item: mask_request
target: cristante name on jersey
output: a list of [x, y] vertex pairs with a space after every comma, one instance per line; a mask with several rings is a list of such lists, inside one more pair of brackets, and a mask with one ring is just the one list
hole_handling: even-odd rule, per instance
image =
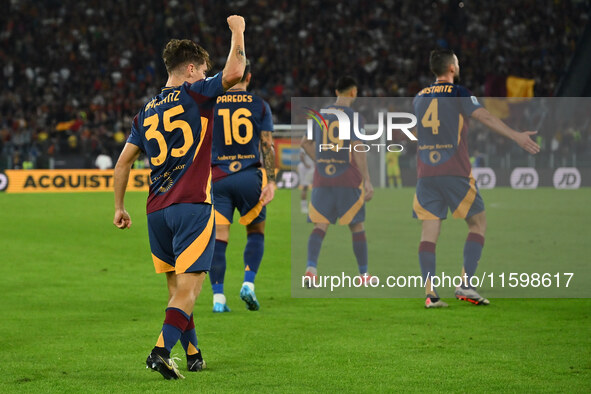
[[145, 109], [146, 111], [151, 108], [167, 103], [176, 102], [174, 101], [179, 101], [179, 98], [180, 90], [179, 90], [172, 92], [165, 96], [162, 100], [158, 101], [157, 102], [156, 97], [146, 104]]
[[253, 102], [253, 96], [247, 94], [244, 94], [240, 95], [223, 95], [218, 97], [216, 103], [248, 103]]
[[454, 85], [448, 84], [444, 85], [440, 85], [428, 87], [421, 90], [418, 94], [419, 95], [429, 94], [434, 93], [451, 93], [454, 87]]

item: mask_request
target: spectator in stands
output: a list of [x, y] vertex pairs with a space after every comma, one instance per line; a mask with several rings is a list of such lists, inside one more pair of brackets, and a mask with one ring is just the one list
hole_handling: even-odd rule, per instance
[[[0, 16], [0, 129], [8, 129], [11, 137], [4, 139], [5, 151], [14, 151], [16, 141], [26, 152], [34, 140], [27, 135], [38, 128], [47, 130], [49, 142], [56, 137], [60, 155], [68, 151], [67, 137], [78, 136], [77, 154], [85, 154], [84, 143], [90, 143], [93, 152], [103, 146], [111, 155], [117, 148], [113, 136], [119, 129], [127, 133], [134, 110], [155, 93], [155, 86], [164, 85], [166, 74], [159, 58], [164, 43], [171, 37], [191, 37], [209, 49], [214, 63], [223, 64], [225, 56], [225, 40], [215, 33], [226, 29], [217, 23], [235, 11], [242, 13], [253, 28], [250, 34], [257, 36], [249, 50], [253, 71], [264, 77], [255, 80], [250, 88], [270, 103], [276, 123], [290, 123], [290, 98], [294, 96], [331, 96], [329, 81], [344, 73], [354, 74], [359, 81], [363, 96], [414, 96], [420, 86], [428, 85], [433, 78], [422, 60], [434, 44], [453, 48], [463, 60], [462, 69], [463, 84], [474, 87], [475, 95], [482, 95], [497, 73], [535, 78], [535, 96], [551, 96], [574, 51], [576, 42], [588, 20], [589, 6], [586, 2], [522, 0], [517, 6], [510, 0], [490, 2], [422, 1], [377, 1], [368, 6], [365, 1], [317, 0], [272, 1], [265, 0], [234, 2], [205, 1], [187, 2], [161, 0], [149, 3], [139, 0], [119, 1], [111, 0], [71, 2], [22, 0], [10, 2]], [[65, 134], [55, 131], [58, 124], [67, 126]], [[19, 123], [24, 119], [31, 123], [23, 131]]]

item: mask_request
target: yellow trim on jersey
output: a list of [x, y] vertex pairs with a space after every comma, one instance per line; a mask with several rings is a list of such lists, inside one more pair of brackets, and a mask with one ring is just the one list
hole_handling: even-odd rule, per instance
[[460, 218], [465, 219], [471, 207], [474, 202], [477, 192], [475, 184], [475, 180], [470, 173], [470, 188], [466, 194], [464, 198], [453, 213], [453, 218]]
[[[212, 204], [211, 197], [211, 180], [212, 176], [211, 171], [211, 167], [209, 171], [209, 176], [207, 181], [206, 192], [206, 197], [204, 201], [204, 203]], [[202, 129], [200, 135], [200, 140], [195, 152], [193, 159], [193, 162], [199, 152], [207, 131], [207, 127], [202, 127]]]
[[463, 118], [462, 114], [459, 114], [458, 132], [457, 146], [458, 145], [459, 145], [461, 138], [461, 134], [463, 127], [464, 122], [464, 118]]
[[215, 212], [212, 207], [209, 220], [204, 230], [179, 256], [176, 261], [176, 274], [183, 273], [188, 269], [189, 269], [202, 254], [208, 245], [213, 233], [214, 225]]
[[365, 193], [363, 185], [363, 180], [359, 188], [361, 193], [358, 199], [344, 215], [342, 215], [338, 222], [339, 224], [343, 225], [347, 225], [351, 223], [355, 216], [363, 206]]
[[316, 209], [312, 204], [310, 201], [309, 206], [309, 216], [312, 223], [323, 223], [330, 224], [330, 222], [326, 217], [316, 210]]
[[[255, 219], [259, 216], [263, 208], [263, 204], [260, 200], [252, 209], [239, 219], [239, 223], [243, 225], [247, 225], [251, 223]], [[259, 167], [259, 171], [261, 171], [262, 178], [262, 182], [261, 191], [267, 184], [267, 178], [265, 169]]]
[[199, 152], [205, 136], [205, 134], [207, 131], [207, 127], [202, 127], [201, 133], [200, 136], [200, 140], [195, 152], [193, 160], [195, 159], [198, 153]]
[[152, 257], [156, 272], [157, 273], [161, 273], [174, 271], [176, 269], [171, 264], [167, 263], [156, 256], [152, 253]]
[[210, 168], [209, 173], [206, 189], [206, 198], [204, 202], [210, 204], [212, 203], [211, 198], [212, 177], [212, 173]]
[[430, 212], [421, 205], [418, 200], [416, 193], [415, 192], [413, 203], [413, 209], [419, 220], [437, 220], [441, 219], [439, 218], [432, 213]]
[[231, 223], [229, 219], [228, 219], [222, 214], [216, 210], [215, 211], [215, 217], [216, 225], [230, 225]]

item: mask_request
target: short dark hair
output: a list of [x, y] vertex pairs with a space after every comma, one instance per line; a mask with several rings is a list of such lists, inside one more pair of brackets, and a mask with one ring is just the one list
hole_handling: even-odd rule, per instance
[[337, 80], [336, 85], [336, 90], [340, 92], [343, 92], [353, 87], [357, 87], [358, 85], [356, 80], [352, 77], [347, 75], [342, 77]]
[[187, 39], [171, 39], [166, 45], [163, 51], [162, 55], [167, 71], [169, 74], [176, 70], [180, 66], [192, 63], [198, 66], [206, 64], [208, 71], [211, 67], [211, 64], [208, 52], [203, 48], [191, 40]]
[[429, 64], [430, 62], [430, 69], [436, 76], [440, 76], [446, 73], [449, 65], [454, 63], [454, 54], [453, 50], [449, 49], [444, 49], [440, 48], [432, 51], [431, 50]]
[[246, 58], [246, 63], [244, 72], [242, 77], [241, 82], [243, 82], [246, 80], [247, 76], [251, 71], [251, 64], [249, 60], [247, 59]]

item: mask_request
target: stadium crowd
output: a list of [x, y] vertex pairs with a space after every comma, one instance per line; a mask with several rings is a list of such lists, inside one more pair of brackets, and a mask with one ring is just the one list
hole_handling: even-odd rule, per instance
[[552, 96], [574, 52], [577, 40], [587, 22], [589, 9], [585, 1], [500, 0], [493, 3], [473, 1], [374, 1], [305, 0], [293, 1], [249, 0], [184, 2], [180, 0], [138, 1], [91, 0], [80, 2], [13, 0], [0, 17], [0, 158], [0, 168], [47, 167], [51, 158], [75, 155], [82, 158], [80, 166], [93, 167], [95, 158], [102, 153], [115, 157], [126, 140], [131, 120], [141, 105], [164, 85], [166, 74], [159, 54], [169, 38], [190, 37], [209, 50], [216, 73], [224, 63], [229, 35], [225, 20], [230, 13], [243, 14], [247, 20], [246, 49], [254, 69], [251, 90], [269, 101], [276, 123], [290, 123], [290, 97], [295, 96], [332, 96], [334, 80], [347, 72], [358, 79], [362, 96], [411, 96], [433, 80], [427, 61], [429, 51], [436, 46], [453, 48], [460, 58], [462, 82], [477, 95], [496, 95], [499, 77], [511, 75], [535, 79], [535, 96]]

